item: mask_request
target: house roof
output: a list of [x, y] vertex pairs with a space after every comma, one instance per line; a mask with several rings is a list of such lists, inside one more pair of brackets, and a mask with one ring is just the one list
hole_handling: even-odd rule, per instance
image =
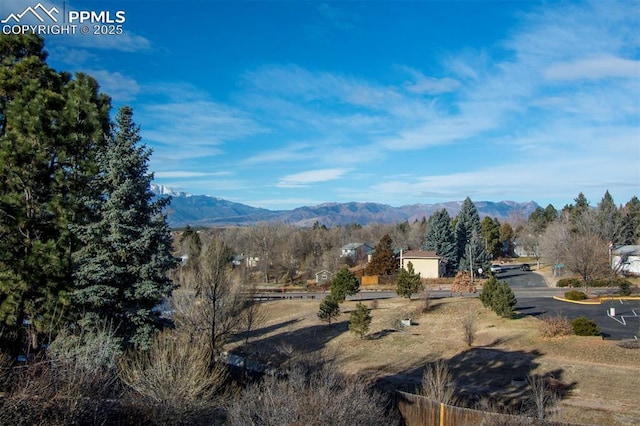
[[342, 250], [354, 250], [362, 246], [364, 246], [371, 249], [372, 248], [368, 245], [363, 243], [350, 243], [342, 247]]
[[412, 258], [425, 258], [423, 259], [431, 258], [440, 259], [440, 256], [437, 255], [435, 251], [408, 250], [410, 251], [407, 251], [402, 253], [402, 257], [403, 259]]
[[619, 246], [614, 249], [613, 249], [612, 253], [616, 255], [638, 256], [640, 256], [640, 245], [622, 245], [624, 246]]

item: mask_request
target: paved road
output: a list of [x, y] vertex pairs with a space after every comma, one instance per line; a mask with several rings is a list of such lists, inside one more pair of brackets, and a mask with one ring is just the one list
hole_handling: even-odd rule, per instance
[[[544, 279], [540, 275], [533, 272], [526, 272], [513, 269], [498, 275], [498, 279], [506, 281], [513, 290], [518, 300], [516, 311], [523, 315], [539, 316], [544, 315], [562, 315], [572, 319], [580, 316], [584, 316], [595, 321], [600, 328], [603, 338], [615, 340], [630, 339], [640, 333], [640, 301], [609, 301], [599, 305], [585, 305], [555, 300], [551, 296], [558, 295], [562, 296], [567, 289], [547, 288]], [[615, 308], [615, 317], [609, 316], [611, 306]]]

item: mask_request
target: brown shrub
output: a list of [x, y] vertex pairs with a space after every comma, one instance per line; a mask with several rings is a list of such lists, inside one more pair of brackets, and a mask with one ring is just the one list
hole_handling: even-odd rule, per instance
[[573, 333], [571, 324], [567, 317], [559, 315], [555, 315], [553, 316], [547, 316], [543, 317], [540, 326], [540, 330], [542, 338], [551, 338], [553, 337], [570, 335]]

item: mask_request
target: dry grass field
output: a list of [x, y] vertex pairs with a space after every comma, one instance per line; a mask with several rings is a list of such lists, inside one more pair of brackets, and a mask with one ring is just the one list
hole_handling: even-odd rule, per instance
[[[274, 366], [305, 358], [326, 360], [348, 374], [363, 375], [381, 388], [413, 391], [419, 385], [425, 365], [441, 358], [447, 359], [455, 377], [457, 389], [470, 401], [492, 401], [492, 405], [502, 405], [502, 410], [517, 409], [526, 396], [526, 388], [512, 385], [512, 380], [535, 374], [552, 377], [562, 393], [556, 420], [597, 425], [623, 425], [640, 424], [640, 401], [637, 396], [640, 379], [640, 350], [619, 348], [614, 342], [595, 337], [568, 336], [545, 339], [540, 336], [538, 318], [526, 316], [511, 320], [499, 318], [492, 312], [484, 309], [478, 299], [457, 298], [432, 300], [430, 312], [419, 314], [420, 301], [395, 298], [379, 301], [371, 313], [373, 319], [368, 338], [363, 340], [348, 331], [349, 312], [353, 310], [357, 301], [347, 301], [341, 305], [342, 314], [330, 325], [317, 320], [318, 300], [283, 300], [264, 303], [265, 321], [251, 334], [248, 345], [243, 341], [232, 343], [232, 349]], [[463, 339], [462, 317], [472, 314], [477, 324], [476, 339], [470, 348]], [[399, 331], [395, 326], [397, 320], [410, 315], [416, 324]], [[362, 301], [369, 306], [375, 305], [373, 301]]]

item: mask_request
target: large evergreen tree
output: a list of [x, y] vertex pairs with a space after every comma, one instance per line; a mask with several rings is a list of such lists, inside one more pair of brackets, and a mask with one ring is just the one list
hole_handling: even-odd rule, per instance
[[386, 233], [381, 239], [374, 249], [374, 250], [371, 260], [367, 266], [366, 271], [367, 275], [389, 275], [397, 272], [399, 266], [394, 255], [392, 247], [392, 238]]
[[502, 254], [509, 257], [514, 256], [515, 242], [515, 233], [511, 225], [507, 221], [501, 225], [500, 230], [500, 239], [502, 250]]
[[597, 208], [596, 217], [598, 232], [601, 239], [606, 242], [615, 244], [619, 244], [621, 239], [621, 232], [623, 227], [622, 222], [622, 217], [613, 199], [608, 190], [607, 190], [604, 195]]
[[95, 206], [98, 217], [96, 221], [89, 223], [78, 231], [83, 246], [75, 255], [75, 288], [73, 299], [86, 314], [85, 319], [89, 322], [108, 320], [130, 344], [146, 348], [150, 343], [152, 335], [161, 323], [152, 309], [164, 295], [170, 294], [173, 286], [166, 273], [177, 264], [171, 253], [171, 237], [163, 209], [170, 199], [162, 198], [154, 201], [150, 186], [153, 175], [148, 172], [148, 162], [151, 151], [140, 143], [139, 129], [133, 122], [133, 113], [130, 107], [122, 107], [117, 114], [113, 135], [100, 157], [102, 171], [99, 180], [102, 196]]
[[625, 205], [622, 209], [622, 213], [620, 235], [620, 244], [627, 244], [632, 245], [640, 243], [640, 200], [634, 195]]
[[449, 215], [445, 208], [434, 213], [429, 219], [427, 231], [422, 249], [433, 251], [445, 261], [447, 274], [452, 274], [456, 269], [458, 261], [455, 238]]
[[99, 94], [96, 81], [79, 73], [75, 80], [69, 74], [56, 72], [47, 65], [43, 39], [33, 35], [0, 35], [0, 319], [5, 328], [2, 338], [14, 352], [19, 350], [29, 331], [32, 344], [37, 342], [37, 337], [55, 335], [54, 327], [69, 310], [68, 294], [71, 289], [71, 255], [76, 246], [72, 232], [74, 225], [90, 220], [89, 212], [83, 201], [92, 197], [94, 187], [91, 183], [97, 169], [95, 154], [104, 143], [109, 124], [108, 114], [110, 102], [107, 96]]
[[471, 268], [475, 271], [481, 268], [486, 270], [489, 266], [490, 258], [481, 239], [481, 228], [479, 215], [475, 206], [468, 196], [464, 201], [456, 223], [456, 238], [458, 258], [459, 259], [458, 270], [463, 270], [467, 271]]
[[498, 258], [502, 253], [502, 242], [500, 238], [500, 223], [497, 218], [492, 219], [487, 216], [481, 221], [481, 230], [482, 238], [484, 241], [485, 250], [489, 253], [492, 258]]

